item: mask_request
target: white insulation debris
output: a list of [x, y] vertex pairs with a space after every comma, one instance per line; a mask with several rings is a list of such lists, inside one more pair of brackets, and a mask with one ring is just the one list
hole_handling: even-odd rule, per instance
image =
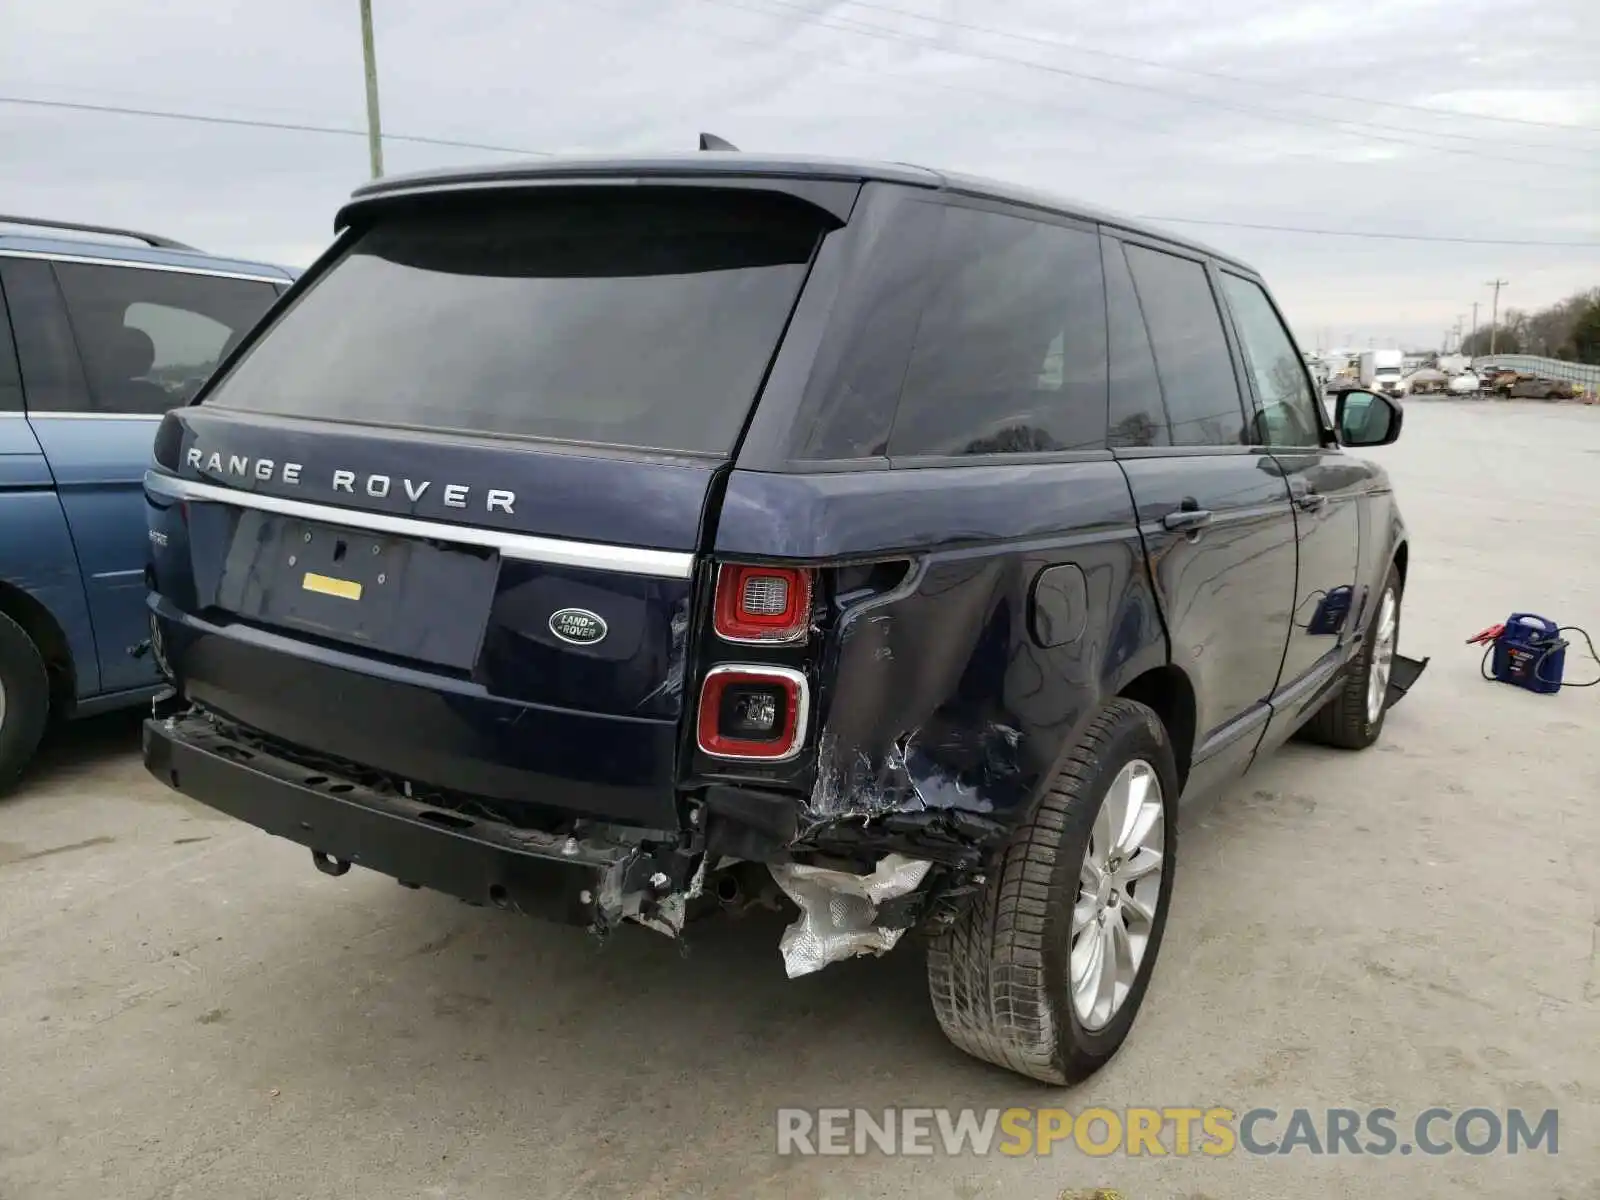
[[773, 864], [769, 869], [776, 882], [801, 910], [799, 918], [786, 928], [779, 942], [788, 977], [792, 979], [816, 971], [829, 964], [862, 954], [883, 954], [895, 945], [905, 930], [880, 928], [875, 924], [879, 905], [913, 891], [924, 879], [932, 863], [893, 854], [883, 858], [869, 876], [802, 864]]

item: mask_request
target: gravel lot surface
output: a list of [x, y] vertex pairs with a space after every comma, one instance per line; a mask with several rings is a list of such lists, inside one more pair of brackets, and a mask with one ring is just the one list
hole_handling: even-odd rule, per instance
[[[1539, 404], [1411, 400], [1403, 440], [1384, 451], [1414, 535], [1402, 650], [1434, 661], [1373, 751], [1353, 755], [1293, 745], [1222, 796], [1186, 811], [1175, 907], [1151, 994], [1124, 1054], [1084, 1088], [1047, 1090], [969, 1060], [943, 1042], [926, 1002], [921, 954], [913, 947], [788, 983], [777, 954], [778, 918], [702, 925], [688, 952], [641, 930], [596, 951], [581, 932], [467, 907], [359, 870], [335, 880], [314, 872], [306, 852], [174, 796], [141, 770], [136, 717], [97, 720], [58, 734], [46, 760], [0, 809], [0, 1198], [80, 1200], [608, 1196], [1046, 1198], [1112, 1187], [1128, 1198], [1600, 1197], [1600, 688], [1542, 697], [1481, 681], [1469, 635], [1521, 608], [1600, 630], [1600, 409]], [[1048, 1157], [777, 1157], [773, 1113], [778, 1106], [1065, 1106], [1394, 1107], [1402, 1126], [1426, 1107], [1559, 1109], [1559, 1155], [1088, 1157], [1067, 1145]], [[1569, 679], [1600, 671], [1576, 653]]]

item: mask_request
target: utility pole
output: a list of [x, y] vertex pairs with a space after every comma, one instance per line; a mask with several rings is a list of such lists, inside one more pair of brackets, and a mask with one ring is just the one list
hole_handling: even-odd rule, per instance
[[362, 29], [369, 150], [372, 176], [375, 180], [383, 175], [383, 169], [377, 74], [375, 56], [371, 0], [359, 0]]
[[1491, 357], [1495, 354], [1498, 319], [1498, 295], [1501, 288], [1508, 285], [1509, 281], [1497, 278], [1486, 285], [1493, 287], [1493, 298], [1489, 352]]

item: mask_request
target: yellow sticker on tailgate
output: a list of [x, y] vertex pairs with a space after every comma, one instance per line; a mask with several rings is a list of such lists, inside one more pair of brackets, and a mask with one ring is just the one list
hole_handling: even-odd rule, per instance
[[303, 579], [303, 589], [312, 592], [352, 600], [360, 600], [362, 593], [362, 585], [358, 582], [340, 579], [310, 572], [306, 572]]

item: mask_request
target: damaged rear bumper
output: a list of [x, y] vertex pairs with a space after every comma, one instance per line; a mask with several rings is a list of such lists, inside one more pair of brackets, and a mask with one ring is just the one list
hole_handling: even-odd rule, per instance
[[389, 875], [409, 886], [432, 888], [478, 905], [491, 905], [605, 930], [631, 918], [676, 934], [683, 924], [685, 905], [697, 889], [704, 856], [688, 853], [668, 836], [604, 825], [564, 834], [517, 827], [368, 786], [283, 758], [194, 710], [143, 723], [143, 754], [146, 767], [159, 780], [194, 800], [312, 850], [321, 869], [339, 875], [355, 864]]
[[161, 782], [203, 804], [311, 850], [318, 868], [336, 876], [356, 865], [473, 903], [525, 913], [606, 932], [630, 920], [674, 937], [681, 933], [695, 901], [723, 900], [724, 873], [759, 864], [800, 912], [779, 943], [791, 979], [856, 955], [886, 953], [913, 927], [937, 928], [949, 922], [983, 879], [976, 867], [1003, 830], [985, 819], [949, 812], [855, 814], [805, 826], [794, 798], [713, 787], [692, 808], [684, 831], [655, 830], [578, 820], [552, 830], [519, 826], [467, 805], [423, 795], [313, 760], [173, 698], [143, 725], [145, 767]]

